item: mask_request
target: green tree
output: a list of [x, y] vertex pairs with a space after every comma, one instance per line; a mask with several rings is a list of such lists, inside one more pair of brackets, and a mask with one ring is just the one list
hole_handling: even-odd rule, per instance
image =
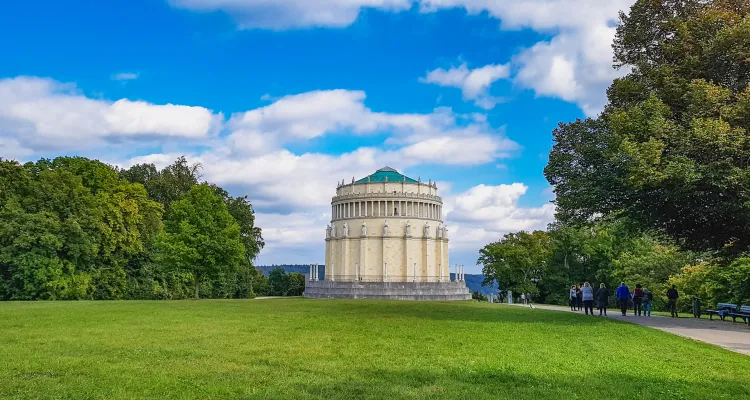
[[202, 280], [215, 278], [224, 273], [236, 272], [245, 260], [245, 249], [242, 243], [239, 226], [228, 212], [226, 205], [221, 197], [215, 194], [212, 188], [206, 184], [192, 186], [183, 199], [173, 203], [166, 219], [164, 232], [157, 238], [158, 259], [167, 270], [190, 272], [194, 278], [195, 298], [199, 298], [199, 291]]
[[268, 285], [269, 287], [268, 294], [272, 296], [287, 296], [289, 289], [289, 275], [286, 274], [283, 268], [278, 267], [273, 269], [269, 274], [268, 279]]
[[486, 245], [480, 252], [478, 263], [482, 265], [484, 277], [484, 284], [490, 284], [495, 280], [502, 290], [510, 290], [518, 292], [530, 292], [537, 295], [538, 291], [535, 283], [543, 278], [550, 256], [551, 249], [549, 235], [543, 231], [535, 231], [531, 233], [523, 232], [505, 234], [500, 241]]
[[545, 174], [555, 189], [559, 215], [562, 221], [580, 223], [602, 216], [626, 217], [636, 227], [665, 233], [677, 239], [682, 246], [697, 250], [717, 250], [736, 255], [750, 248], [750, 142], [748, 136], [750, 119], [750, 2], [736, 0], [638, 0], [628, 15], [622, 14], [614, 45], [616, 65], [631, 68], [629, 75], [615, 81], [608, 91], [609, 103], [599, 117], [560, 125], [554, 132], [554, 144]]
[[298, 273], [289, 273], [288, 276], [288, 287], [287, 296], [302, 296], [305, 288], [306, 282], [305, 275]]

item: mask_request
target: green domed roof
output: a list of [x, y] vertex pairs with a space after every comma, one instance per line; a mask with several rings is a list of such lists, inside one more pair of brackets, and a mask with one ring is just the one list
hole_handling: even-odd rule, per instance
[[392, 168], [386, 166], [386, 167], [379, 169], [374, 173], [366, 177], [356, 181], [356, 183], [367, 183], [369, 177], [369, 182], [385, 182], [387, 177], [387, 182], [398, 182], [417, 183], [417, 180], [407, 177], [401, 174], [396, 170]]

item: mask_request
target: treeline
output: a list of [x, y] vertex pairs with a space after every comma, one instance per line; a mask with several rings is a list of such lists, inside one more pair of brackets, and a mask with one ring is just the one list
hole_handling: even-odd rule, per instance
[[499, 241], [485, 246], [479, 253], [486, 282], [495, 281], [504, 289], [516, 293], [531, 292], [536, 302], [567, 305], [569, 285], [589, 282], [597, 288], [601, 282], [613, 289], [623, 281], [631, 285], [640, 284], [655, 293], [654, 304], [657, 310], [666, 306], [666, 290], [674, 283], [683, 294], [678, 305], [684, 308], [689, 307], [691, 296], [699, 296], [704, 303], [729, 302], [745, 304], [750, 303], [750, 258], [740, 257], [727, 262], [712, 257], [710, 253], [691, 252], [682, 250], [667, 238], [649, 234], [637, 233], [624, 219], [615, 221], [603, 220], [592, 224], [575, 226], [553, 225], [546, 231], [522, 232], [507, 234]]
[[587, 281], [613, 286], [620, 281], [648, 286], [660, 300], [667, 285], [676, 284], [684, 301], [699, 295], [706, 303], [730, 302], [750, 305], [750, 120], [750, 2], [737, 0], [696, 0], [664, 1], [638, 0], [627, 15], [621, 14], [613, 47], [616, 67], [628, 68], [629, 74], [615, 81], [607, 91], [608, 103], [599, 117], [560, 124], [553, 134], [555, 141], [544, 173], [556, 192], [557, 222], [546, 232], [514, 233], [484, 248], [480, 258], [487, 280], [497, 279], [503, 288], [538, 291], [542, 301], [565, 303], [569, 286]]
[[98, 161], [77, 157], [60, 157], [21, 165], [16, 161], [0, 159], [0, 300], [64, 299], [179, 299], [191, 297], [230, 298], [252, 297], [267, 284], [251, 264], [264, 244], [251, 204], [246, 197], [232, 197], [221, 187], [200, 181], [200, 164], [189, 165], [183, 157], [160, 171], [152, 164], [139, 164], [123, 171]]

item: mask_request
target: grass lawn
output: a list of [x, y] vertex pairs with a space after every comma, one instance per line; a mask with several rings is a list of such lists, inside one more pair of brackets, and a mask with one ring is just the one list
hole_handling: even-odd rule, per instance
[[354, 399], [359, 398], [416, 399], [750, 399], [750, 357], [636, 325], [575, 314], [472, 302], [448, 303], [287, 299], [243, 300], [90, 302], [0, 302], [0, 399], [194, 399], [217, 398], [246, 399]]

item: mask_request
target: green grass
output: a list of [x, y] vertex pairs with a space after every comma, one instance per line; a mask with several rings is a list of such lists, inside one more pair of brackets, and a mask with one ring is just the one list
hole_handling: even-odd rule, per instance
[[468, 302], [450, 303], [284, 299], [276, 300], [224, 300], [149, 302], [0, 302], [0, 399], [196, 399], [215, 398], [248, 399], [355, 399], [359, 398], [408, 399], [733, 399], [750, 398], [750, 357], [640, 326], [576, 314]]

